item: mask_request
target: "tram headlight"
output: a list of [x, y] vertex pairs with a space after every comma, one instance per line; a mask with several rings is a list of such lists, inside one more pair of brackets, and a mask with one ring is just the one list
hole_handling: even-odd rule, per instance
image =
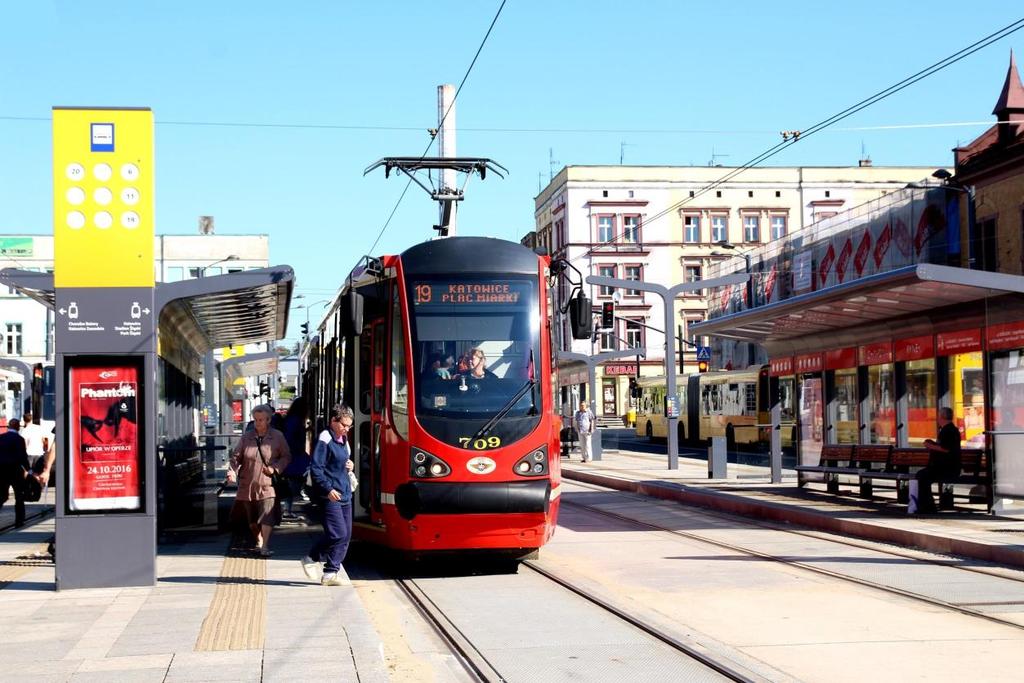
[[546, 446], [542, 446], [517, 460], [513, 468], [513, 472], [521, 476], [542, 476], [547, 474], [549, 469], [547, 450]]
[[412, 477], [419, 478], [436, 478], [448, 476], [451, 472], [450, 466], [441, 459], [421, 449], [412, 448], [410, 458], [410, 473]]

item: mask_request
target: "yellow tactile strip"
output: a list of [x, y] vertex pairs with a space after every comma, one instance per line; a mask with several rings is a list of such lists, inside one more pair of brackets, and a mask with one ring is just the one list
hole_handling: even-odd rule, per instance
[[266, 604], [266, 561], [260, 558], [229, 556], [224, 560], [215, 593], [195, 646], [195, 651], [212, 651], [262, 649], [265, 638]]
[[18, 580], [34, 568], [44, 566], [53, 566], [53, 561], [47, 556], [43, 556], [46, 546], [40, 545], [35, 553], [19, 556], [16, 560], [0, 561], [0, 589], [6, 588], [6, 586]]

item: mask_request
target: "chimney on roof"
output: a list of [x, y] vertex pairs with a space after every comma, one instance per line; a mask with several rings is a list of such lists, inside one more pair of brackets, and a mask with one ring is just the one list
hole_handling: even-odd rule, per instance
[[1017, 69], [1014, 56], [1011, 49], [1010, 62], [1006, 78], [1000, 96], [992, 113], [996, 116], [999, 123], [998, 139], [1001, 144], [1008, 144], [1017, 138], [1024, 122], [1024, 86], [1021, 82]]

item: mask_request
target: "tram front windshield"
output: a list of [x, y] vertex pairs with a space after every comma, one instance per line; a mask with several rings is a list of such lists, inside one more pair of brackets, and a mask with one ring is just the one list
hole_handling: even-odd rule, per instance
[[[527, 277], [461, 276], [454, 278], [416, 280], [409, 285], [410, 321], [415, 382], [415, 411], [420, 424], [435, 437], [451, 445], [478, 450], [497, 448], [522, 438], [537, 425], [541, 409], [539, 323], [539, 309], [536, 283]], [[484, 438], [473, 438], [482, 425], [506, 408], [507, 412]]]

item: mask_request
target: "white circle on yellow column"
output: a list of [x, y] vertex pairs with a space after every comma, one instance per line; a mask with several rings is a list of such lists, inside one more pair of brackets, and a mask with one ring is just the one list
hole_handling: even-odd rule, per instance
[[121, 166], [120, 172], [123, 179], [129, 181], [135, 181], [139, 176], [139, 168], [134, 164], [130, 163], [126, 163]]
[[107, 229], [112, 225], [113, 219], [110, 213], [105, 211], [99, 211], [94, 217], [95, 226], [101, 229]]
[[113, 197], [111, 190], [105, 187], [99, 187], [94, 192], [94, 201], [98, 204], [104, 206], [108, 204], [112, 201]]
[[84, 202], [86, 195], [83, 189], [79, 187], [74, 186], [69, 188], [66, 193], [66, 198], [69, 203], [73, 205], [79, 205]]
[[76, 163], [70, 163], [66, 168], [66, 174], [67, 178], [73, 181], [77, 181], [82, 180], [85, 176], [85, 171], [83, 165]]
[[99, 163], [94, 166], [93, 173], [96, 178], [102, 182], [104, 182], [110, 179], [112, 175], [112, 170], [109, 164], [103, 163]]
[[121, 201], [127, 205], [133, 205], [137, 203], [140, 197], [137, 189], [133, 187], [127, 187], [121, 190]]
[[133, 229], [139, 227], [140, 223], [140, 217], [135, 211], [128, 211], [121, 214], [121, 223], [124, 228], [129, 229]]
[[66, 221], [69, 228], [78, 229], [84, 227], [86, 220], [85, 215], [79, 211], [72, 211], [67, 214]]

